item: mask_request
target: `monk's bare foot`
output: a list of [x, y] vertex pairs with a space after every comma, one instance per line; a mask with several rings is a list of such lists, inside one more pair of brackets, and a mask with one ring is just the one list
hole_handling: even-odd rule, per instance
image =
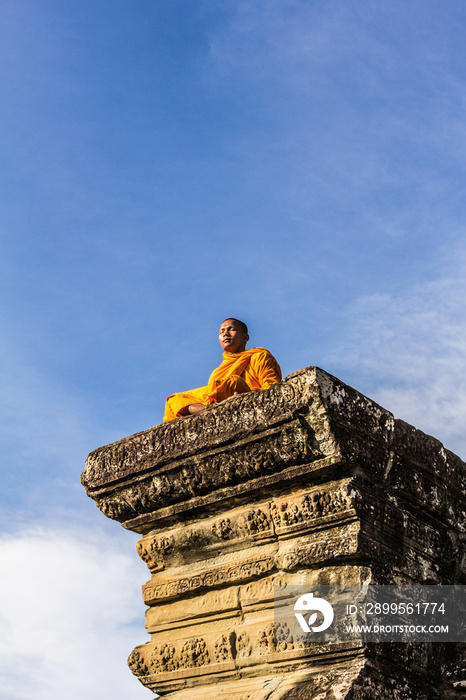
[[189, 415], [190, 414], [194, 414], [201, 411], [205, 409], [207, 407], [203, 404], [192, 404], [188, 406]]

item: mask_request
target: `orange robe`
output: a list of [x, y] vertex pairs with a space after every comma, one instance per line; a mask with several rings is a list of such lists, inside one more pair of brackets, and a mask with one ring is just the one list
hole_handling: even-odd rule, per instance
[[281, 370], [277, 362], [270, 352], [263, 348], [258, 347], [239, 353], [223, 353], [223, 362], [210, 376], [208, 385], [185, 392], [173, 394], [167, 398], [164, 419], [165, 423], [181, 415], [180, 411], [188, 405], [197, 403], [207, 405], [220, 402], [232, 396], [236, 393], [243, 393], [255, 390], [265, 389], [281, 380]]

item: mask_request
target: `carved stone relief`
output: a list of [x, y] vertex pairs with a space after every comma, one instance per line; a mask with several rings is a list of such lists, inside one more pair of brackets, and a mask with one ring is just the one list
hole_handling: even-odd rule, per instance
[[150, 656], [150, 667], [152, 673], [163, 673], [178, 670], [180, 666], [180, 662], [179, 659], [175, 653], [175, 647], [171, 644], [164, 644], [159, 646], [155, 646]]
[[252, 647], [250, 639], [246, 632], [241, 632], [237, 638], [237, 658], [242, 659], [249, 657], [252, 651]]
[[300, 494], [296, 497], [277, 501], [271, 505], [271, 514], [274, 524], [277, 529], [289, 527], [298, 524], [302, 524], [327, 516], [345, 512], [353, 508], [353, 503], [346, 490], [340, 488], [335, 490], [326, 488]]
[[143, 659], [143, 658], [138, 650], [134, 650], [128, 658], [128, 665], [134, 675], [138, 676], [147, 675], [149, 672], [149, 670]]
[[221, 663], [233, 658], [232, 647], [231, 640], [232, 634], [228, 635], [230, 636], [224, 635], [215, 643], [214, 652], [214, 658], [217, 663]]
[[258, 643], [259, 651], [261, 655], [269, 654], [282, 651], [290, 650], [294, 648], [294, 640], [290, 630], [286, 622], [275, 622], [270, 624], [259, 634]]
[[176, 559], [181, 561], [186, 554], [190, 562], [193, 560], [193, 552], [197, 552], [197, 558], [201, 559], [209, 556], [209, 549], [214, 548], [216, 555], [219, 549], [237, 540], [241, 540], [273, 534], [272, 525], [268, 503], [258, 508], [237, 510], [229, 513], [229, 517], [224, 517], [202, 521], [197, 525], [174, 529], [161, 536], [151, 533], [140, 540], [136, 547], [139, 555], [146, 563], [151, 571], [156, 571], [164, 567], [167, 563]]
[[255, 577], [263, 575], [276, 568], [275, 557], [265, 556], [245, 560], [225, 566], [215, 567], [206, 571], [181, 578], [163, 579], [153, 579], [143, 586], [143, 598], [146, 604], [164, 599], [169, 599], [182, 596], [189, 592], [199, 591], [205, 589], [215, 588], [223, 585], [239, 583]]
[[199, 667], [210, 663], [210, 659], [205, 640], [201, 638], [196, 637], [185, 642], [181, 650], [180, 657], [180, 664], [181, 668]]

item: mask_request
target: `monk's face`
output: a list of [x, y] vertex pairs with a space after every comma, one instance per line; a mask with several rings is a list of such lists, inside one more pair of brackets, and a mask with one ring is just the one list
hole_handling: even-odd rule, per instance
[[243, 352], [246, 348], [246, 344], [249, 339], [249, 335], [243, 332], [236, 322], [231, 319], [227, 319], [221, 325], [219, 333], [219, 342], [224, 352], [233, 353]]

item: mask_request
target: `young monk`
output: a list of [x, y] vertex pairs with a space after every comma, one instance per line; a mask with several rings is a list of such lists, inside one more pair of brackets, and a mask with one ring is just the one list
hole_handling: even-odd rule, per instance
[[173, 394], [167, 398], [164, 419], [164, 423], [177, 417], [190, 415], [203, 410], [212, 403], [218, 403], [232, 396], [254, 390], [266, 389], [281, 380], [281, 371], [279, 365], [269, 351], [261, 347], [256, 347], [246, 351], [246, 344], [249, 339], [248, 328], [243, 322], [233, 318], [229, 318], [222, 322], [219, 333], [219, 341], [223, 351], [223, 362], [210, 376], [208, 385], [182, 393]]

